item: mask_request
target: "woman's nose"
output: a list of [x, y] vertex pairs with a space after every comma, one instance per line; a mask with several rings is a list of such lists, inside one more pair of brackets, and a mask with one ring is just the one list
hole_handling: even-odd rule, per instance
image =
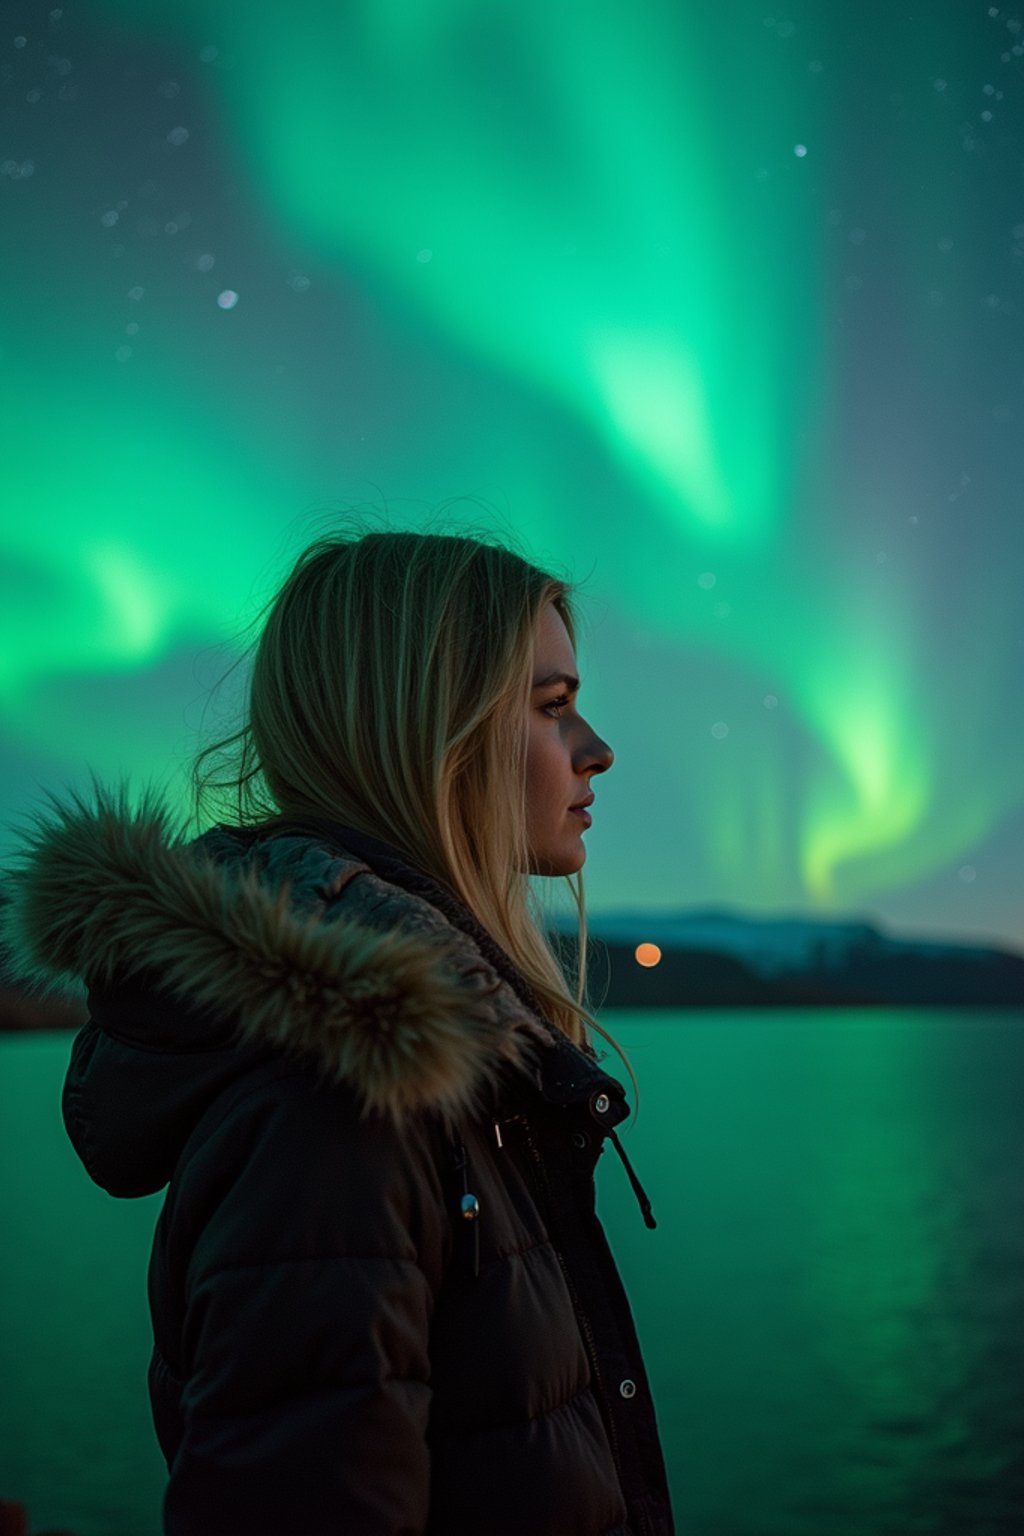
[[591, 772], [602, 772], [608, 770], [614, 761], [614, 753], [610, 746], [602, 738], [592, 735], [591, 740], [586, 750], [587, 758], [591, 765]]

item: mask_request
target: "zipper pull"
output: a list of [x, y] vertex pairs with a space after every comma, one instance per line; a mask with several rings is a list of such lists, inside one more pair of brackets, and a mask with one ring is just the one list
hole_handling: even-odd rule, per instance
[[479, 1279], [479, 1221], [480, 1207], [478, 1197], [469, 1191], [467, 1167], [468, 1159], [465, 1146], [457, 1128], [452, 1135], [452, 1149], [456, 1171], [460, 1173], [463, 1192], [460, 1202], [459, 1214], [463, 1224], [462, 1229], [466, 1255], [474, 1279]]

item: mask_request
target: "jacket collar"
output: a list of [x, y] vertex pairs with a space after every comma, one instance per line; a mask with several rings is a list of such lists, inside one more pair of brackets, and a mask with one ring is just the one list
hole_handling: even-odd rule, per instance
[[528, 1079], [547, 1105], [567, 1109], [585, 1104], [593, 1111], [594, 1102], [604, 1097], [609, 1105], [597, 1117], [602, 1128], [610, 1131], [630, 1114], [621, 1083], [598, 1067], [596, 1055], [591, 1045], [577, 1046], [548, 1023], [535, 993], [515, 964], [450, 887], [410, 863], [394, 845], [362, 831], [325, 818], [305, 816], [290, 819], [289, 828], [316, 841], [326, 849], [357, 856], [381, 879], [432, 905], [457, 929], [471, 938], [475, 946], [523, 1005], [542, 1025], [548, 1037]]

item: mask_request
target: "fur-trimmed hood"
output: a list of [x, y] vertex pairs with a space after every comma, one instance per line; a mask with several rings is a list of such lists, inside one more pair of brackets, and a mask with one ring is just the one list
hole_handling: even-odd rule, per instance
[[[170, 813], [150, 791], [133, 811], [125, 789], [111, 795], [97, 785], [95, 807], [75, 795], [35, 818], [15, 864], [3, 873], [8, 902], [0, 911], [0, 939], [9, 978], [38, 993], [58, 990], [88, 996], [92, 1024], [77, 1038], [64, 1108], [79, 1117], [76, 1145], [92, 1176], [114, 1193], [147, 1193], [167, 1182], [182, 1142], [213, 1098], [245, 1068], [281, 1051], [314, 1065], [323, 1076], [354, 1088], [363, 1112], [389, 1114], [399, 1125], [407, 1114], [430, 1108], [451, 1119], [493, 1113], [502, 1093], [526, 1091], [561, 1104], [583, 1101], [599, 1088], [613, 1099], [609, 1128], [628, 1114], [622, 1087], [524, 1001], [530, 991], [509, 962], [450, 891], [406, 865], [389, 845], [328, 822], [329, 835], [300, 831], [260, 838], [241, 829], [219, 826], [189, 842], [174, 833]], [[88, 1089], [101, 1103], [76, 1104], [74, 1083], [102, 1044], [110, 1060], [99, 1074], [92, 1063]]]

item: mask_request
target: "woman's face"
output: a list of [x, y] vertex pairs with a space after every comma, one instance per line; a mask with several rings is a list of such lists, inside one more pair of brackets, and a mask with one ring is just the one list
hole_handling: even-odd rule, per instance
[[547, 602], [541, 613], [536, 631], [529, 719], [526, 777], [527, 828], [532, 874], [555, 876], [577, 873], [585, 861], [584, 835], [587, 822], [569, 808], [589, 796], [591, 776], [610, 767], [615, 757], [609, 745], [596, 735], [575, 707], [576, 660], [567, 630], [553, 603]]

